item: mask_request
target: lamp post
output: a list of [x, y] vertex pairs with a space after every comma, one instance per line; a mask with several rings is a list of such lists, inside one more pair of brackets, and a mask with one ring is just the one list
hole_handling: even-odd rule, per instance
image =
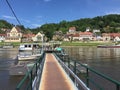
[[44, 34], [42, 34], [42, 50], [43, 52], [43, 48], [44, 44], [43, 46], [44, 42]]

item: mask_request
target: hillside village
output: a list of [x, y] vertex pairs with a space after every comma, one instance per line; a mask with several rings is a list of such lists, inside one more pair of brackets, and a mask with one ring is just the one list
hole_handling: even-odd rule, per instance
[[90, 28], [86, 28], [86, 31], [84, 32], [78, 31], [77, 32], [75, 27], [74, 27], [70, 27], [68, 32], [67, 32], [65, 36], [67, 37], [64, 37], [64, 41], [70, 41], [68, 40], [77, 41], [120, 41], [120, 33], [101, 33], [100, 30], [96, 30], [96, 29], [92, 31], [94, 32], [90, 32]]
[[31, 33], [27, 34], [24, 34], [22, 33], [20, 28], [15, 26], [15, 28], [14, 26], [11, 30], [7, 29], [6, 32], [6, 34], [0, 34], [0, 42], [35, 42], [42, 41], [42, 38], [44, 34], [41, 34], [39, 31], [36, 35]]
[[[77, 31], [76, 32], [76, 27], [70, 27], [68, 31], [67, 30], [66, 34], [63, 34], [62, 31], [55, 31], [52, 39], [54, 41], [112, 41], [110, 40], [115, 41], [120, 41], [120, 33], [100, 33], [100, 30], [93, 30], [93, 32], [90, 32], [90, 28], [86, 28], [86, 31], [85, 32]], [[24, 34], [22, 33], [20, 28], [16, 26], [15, 26], [10, 30], [11, 29], [6, 30], [6, 33], [4, 34], [0, 34], [0, 42], [41, 42], [43, 39], [44, 36], [44, 40], [47, 41], [47, 37], [45, 37], [45, 35], [39, 32], [36, 34], [31, 33], [27, 34]]]

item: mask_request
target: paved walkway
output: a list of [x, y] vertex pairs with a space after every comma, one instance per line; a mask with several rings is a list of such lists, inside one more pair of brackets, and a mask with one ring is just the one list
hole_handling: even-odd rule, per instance
[[42, 75], [41, 82], [39, 89], [40, 90], [76, 90], [76, 88], [67, 75], [63, 69], [58, 62], [53, 54], [49, 53], [46, 54], [45, 62]]

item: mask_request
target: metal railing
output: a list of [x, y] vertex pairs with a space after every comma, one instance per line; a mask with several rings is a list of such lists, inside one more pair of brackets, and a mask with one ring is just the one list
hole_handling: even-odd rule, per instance
[[[120, 90], [120, 82], [116, 80], [115, 80], [108, 76], [100, 72], [99, 72], [96, 70], [92, 68], [85, 64], [80, 63], [80, 61], [74, 60], [72, 60], [72, 59], [68, 57], [66, 59], [66, 56], [59, 54], [61, 53], [56, 53], [57, 56], [71, 69], [74, 73], [75, 74], [85, 83], [86, 83], [86, 86], [90, 88], [92, 90]], [[75, 77], [74, 79], [72, 75], [73, 81], [76, 82], [76, 78]]]
[[41, 77], [43, 67], [44, 63], [44, 61], [45, 53], [42, 54], [42, 55], [35, 63], [32, 67], [26, 74], [17, 86], [16, 89], [17, 90], [38, 90], [39, 84]]
[[68, 66], [64, 64], [62, 60], [58, 57], [56, 56], [58, 55], [54, 54], [57, 59], [61, 65], [67, 73], [68, 75], [72, 77], [72, 79], [74, 79], [75, 86], [79, 89], [84, 90], [90, 90], [80, 78], [78, 78], [78, 76], [68, 67], [66, 67]]

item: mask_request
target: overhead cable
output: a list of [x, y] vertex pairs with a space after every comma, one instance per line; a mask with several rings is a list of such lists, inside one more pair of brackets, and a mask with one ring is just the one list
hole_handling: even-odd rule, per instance
[[19, 24], [20, 26], [21, 24], [14, 11], [12, 7], [8, 1], [9, 0], [6, 0], [7, 3], [13, 14]]

